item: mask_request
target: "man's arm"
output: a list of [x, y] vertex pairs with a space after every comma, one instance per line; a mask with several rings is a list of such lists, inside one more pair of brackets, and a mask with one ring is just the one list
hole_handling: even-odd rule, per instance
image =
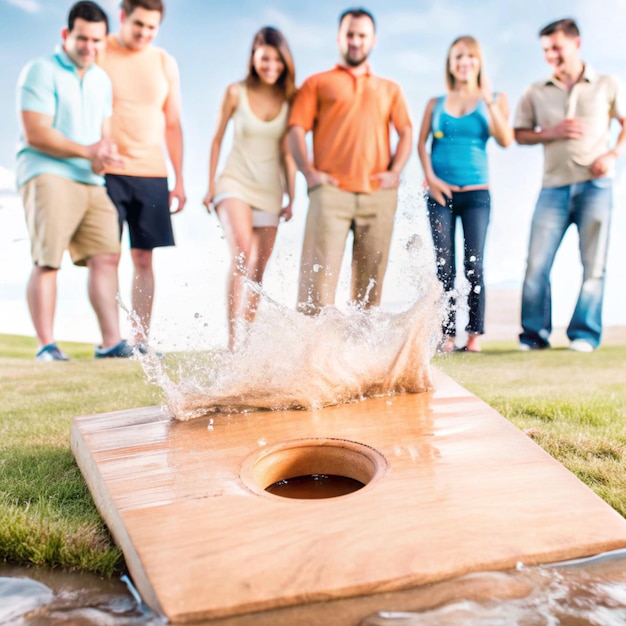
[[604, 176], [613, 168], [615, 161], [619, 158], [626, 148], [626, 118], [617, 118], [618, 123], [621, 125], [621, 129], [614, 147], [606, 153], [597, 158], [590, 166], [591, 173], [596, 177], [600, 177]]
[[61, 159], [78, 157], [92, 160], [96, 154], [102, 141], [91, 145], [84, 145], [70, 140], [58, 130], [53, 127], [53, 116], [33, 111], [21, 111], [21, 117], [24, 137], [27, 144], [32, 148], [49, 155]]
[[392, 159], [392, 163], [389, 170], [399, 176], [406, 164], [410, 156], [412, 147], [412, 140], [413, 134], [411, 125], [408, 125], [398, 131], [398, 141], [395, 154]]
[[107, 166], [122, 167], [123, 163], [117, 154], [116, 146], [108, 139], [107, 130], [108, 118], [103, 124], [103, 138], [98, 142], [88, 145], [80, 144], [69, 139], [58, 130], [53, 127], [53, 116], [31, 111], [21, 111], [22, 126], [25, 140], [30, 147], [53, 157], [61, 159], [76, 158], [85, 158], [91, 162], [93, 172], [99, 175], [103, 174]]
[[337, 181], [329, 175], [314, 168], [308, 157], [308, 151], [306, 145], [306, 132], [301, 126], [293, 125], [288, 129], [288, 146], [298, 168], [303, 174], [307, 182], [307, 188], [311, 189], [325, 183], [335, 185], [337, 185]]
[[181, 110], [180, 79], [177, 65], [173, 58], [168, 56], [166, 63], [166, 73], [170, 86], [170, 90], [164, 106], [165, 124], [165, 141], [169, 158], [171, 162], [175, 177], [175, 187], [170, 193], [170, 208], [177, 199], [177, 205], [172, 213], [177, 213], [183, 210], [186, 200], [184, 188], [182, 167], [183, 159], [183, 138], [181, 122]]
[[533, 145], [541, 143], [547, 143], [552, 141], [561, 139], [578, 138], [582, 137], [583, 131], [582, 124], [580, 120], [576, 118], [566, 118], [556, 125], [552, 127], [533, 129], [516, 128], [514, 131], [515, 141], [521, 145]]
[[412, 145], [412, 126], [409, 124], [400, 129], [396, 129], [398, 136], [398, 140], [395, 154], [392, 158], [390, 165], [387, 171], [374, 174], [371, 178], [378, 181], [378, 189], [394, 189], [399, 186], [401, 173], [410, 156]]
[[50, 156], [61, 159], [76, 158], [92, 159], [96, 152], [98, 144], [90, 146], [81, 144], [71, 140], [53, 126], [58, 107], [58, 94], [54, 79], [54, 74], [51, 64], [45, 59], [38, 59], [26, 65], [20, 74], [17, 86], [17, 98], [24, 139], [28, 146]]

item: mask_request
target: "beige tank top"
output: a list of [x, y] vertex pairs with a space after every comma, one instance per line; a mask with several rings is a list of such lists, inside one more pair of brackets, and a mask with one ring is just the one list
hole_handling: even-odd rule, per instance
[[265, 121], [257, 117], [250, 108], [246, 86], [242, 82], [239, 86], [238, 103], [233, 115], [234, 129], [233, 144], [224, 168], [215, 184], [215, 196], [227, 194], [243, 200], [254, 208], [276, 214], [281, 212], [285, 187], [284, 172], [281, 162], [281, 141], [286, 129], [288, 114], [288, 102], [283, 103], [279, 113], [273, 120]]

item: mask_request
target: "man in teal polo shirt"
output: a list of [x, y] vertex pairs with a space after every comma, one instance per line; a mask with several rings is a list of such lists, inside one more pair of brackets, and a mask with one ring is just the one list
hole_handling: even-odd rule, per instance
[[33, 267], [27, 290], [27, 299], [38, 342], [37, 361], [63, 361], [69, 359], [57, 346], [53, 335], [58, 272], [64, 252], [68, 249], [74, 264], [89, 267], [88, 294], [102, 333], [102, 344], [95, 349], [95, 357], [129, 357], [133, 350], [120, 336], [118, 307], [116, 297], [118, 291], [117, 258], [120, 249], [117, 213], [104, 188], [103, 169], [110, 164], [121, 165], [115, 146], [107, 137], [112, 104], [111, 82], [105, 72], [95, 64], [97, 54], [104, 45], [108, 27], [107, 15], [95, 2], [81, 1], [72, 6], [68, 18], [68, 26], [62, 30], [63, 43], [52, 56], [33, 60], [23, 70], [18, 81], [17, 104], [22, 130], [17, 156], [16, 178], [24, 206], [30, 236]]

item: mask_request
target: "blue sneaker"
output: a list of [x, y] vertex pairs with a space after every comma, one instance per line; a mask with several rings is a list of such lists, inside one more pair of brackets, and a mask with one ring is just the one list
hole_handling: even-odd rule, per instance
[[95, 346], [94, 357], [97, 358], [130, 358], [133, 354], [133, 349], [124, 338], [119, 343], [112, 347], [104, 350], [101, 346]]
[[68, 361], [69, 357], [63, 352], [59, 348], [56, 343], [52, 343], [44, 346], [38, 351], [35, 357], [37, 361], [47, 362], [58, 361]]

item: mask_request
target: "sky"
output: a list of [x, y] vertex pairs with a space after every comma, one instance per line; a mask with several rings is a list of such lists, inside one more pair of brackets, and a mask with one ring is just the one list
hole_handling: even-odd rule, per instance
[[[207, 185], [208, 151], [225, 87], [244, 77], [253, 33], [264, 25], [274, 25], [284, 32], [294, 55], [298, 85], [310, 74], [327, 69], [337, 61], [336, 30], [338, 14], [349, 5], [335, 0], [168, 0], [164, 21], [155, 43], [167, 49], [178, 61], [181, 74], [187, 208], [173, 219], [178, 247], [156, 252], [157, 290], [154, 321], [170, 328], [178, 310], [207, 320], [220, 337], [224, 336], [223, 295], [228, 253], [215, 217], [208, 216], [200, 203]], [[482, 43], [486, 73], [497, 91], [506, 93], [513, 109], [527, 85], [549, 74], [536, 33], [544, 24], [565, 16], [575, 17], [582, 31], [582, 57], [600, 71], [626, 79], [626, 50], [623, 27], [626, 22], [626, 3], [622, 0], [555, 0], [543, 3], [511, 0], [372, 0], [363, 3], [377, 18], [378, 42], [370, 58], [374, 71], [396, 81], [403, 87], [417, 132], [427, 99], [444, 92], [445, 57], [450, 41], [462, 34], [472, 34]], [[0, 294], [0, 331], [32, 334], [23, 301], [24, 287], [30, 271], [27, 236], [18, 204], [11, 192], [18, 127], [14, 104], [15, 86], [20, 69], [32, 58], [50, 53], [59, 41], [71, 0], [0, 0]], [[530, 220], [542, 177], [542, 148], [513, 146], [506, 150], [489, 143], [492, 213], [485, 260], [487, 285], [519, 289], [523, 277]], [[626, 157], [619, 163], [615, 194], [615, 209], [606, 289], [605, 318], [606, 324], [626, 324], [626, 294], [622, 270], [626, 263]], [[294, 221], [280, 228], [275, 255], [267, 275], [268, 290], [291, 307], [295, 298], [296, 270], [306, 205], [303, 178], [299, 178]], [[64, 262], [59, 288], [58, 337], [85, 339], [97, 336], [84, 293], [85, 271], [73, 268], [68, 260]], [[580, 280], [576, 234], [570, 231], [556, 260], [553, 278], [555, 324], [566, 325], [574, 305]], [[399, 222], [396, 228], [397, 237], [408, 236], [406, 229], [423, 229], [424, 206], [419, 194], [422, 177], [415, 150], [405, 171]], [[113, 32], [118, 28], [119, 0], [102, 0], [101, 5], [109, 14]], [[124, 258], [120, 270], [122, 300], [128, 295], [128, 258]], [[399, 297], [390, 281], [382, 301], [395, 302]], [[222, 153], [228, 151], [228, 135]]]

